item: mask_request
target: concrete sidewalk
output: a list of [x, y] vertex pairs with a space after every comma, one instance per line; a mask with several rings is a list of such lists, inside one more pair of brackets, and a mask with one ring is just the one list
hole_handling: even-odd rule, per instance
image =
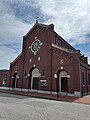
[[49, 99], [58, 100], [68, 102], [72, 102], [86, 104], [90, 104], [90, 94], [89, 96], [85, 96], [80, 98], [68, 96], [64, 96], [58, 95], [58, 96], [55, 94], [46, 94], [34, 92], [26, 91], [22, 91], [7, 89], [0, 89], [0, 93], [7, 93], [20, 95], [27, 96], [35, 97]]

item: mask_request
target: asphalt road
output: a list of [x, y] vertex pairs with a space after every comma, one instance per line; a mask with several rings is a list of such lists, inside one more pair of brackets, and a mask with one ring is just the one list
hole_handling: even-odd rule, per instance
[[0, 120], [90, 120], [90, 105], [83, 104], [77, 103], [73, 103], [65, 102], [50, 100], [35, 98], [23, 96], [7, 94], [4, 94], [0, 93]]

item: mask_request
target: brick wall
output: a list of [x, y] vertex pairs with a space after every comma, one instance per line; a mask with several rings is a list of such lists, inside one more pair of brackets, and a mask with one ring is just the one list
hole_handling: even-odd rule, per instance
[[[87, 71], [87, 75], [85, 76], [84, 75], [85, 79], [86, 80], [87, 76], [90, 72], [90, 66], [83, 62], [81, 62], [81, 66], [83, 67], [80, 67], [80, 51], [75, 50], [75, 49], [61, 37], [56, 33], [54, 31], [54, 26], [52, 25], [44, 26], [46, 25], [36, 25], [36, 23], [32, 29], [23, 37], [23, 43], [22, 52], [10, 65], [10, 79], [7, 83], [7, 86], [12, 86], [12, 81], [13, 83], [12, 76], [14, 75], [15, 71], [17, 71], [19, 78], [17, 87], [20, 88], [26, 88], [31, 89], [31, 78], [32, 70], [36, 67], [39, 71], [40, 75], [39, 80], [47, 80], [47, 86], [42, 87], [40, 86], [39, 85], [38, 90], [44, 90], [56, 92], [57, 88], [56, 83], [56, 79], [54, 78], [54, 74], [57, 74], [58, 83], [59, 85], [59, 75], [61, 71], [66, 71], [70, 78], [68, 78], [68, 91], [69, 93], [73, 93], [76, 91], [80, 91], [82, 88], [84, 93], [87, 91], [86, 85], [89, 82], [87, 81], [85, 81], [85, 86], [80, 87], [80, 85], [82, 85], [81, 77], [81, 73], [84, 72], [85, 75]], [[30, 47], [32, 43], [36, 38], [40, 40], [41, 43], [43, 43], [40, 48], [36, 55], [31, 51]], [[61, 48], [60, 49], [56, 47], [53, 46], [52, 43], [57, 46]], [[90, 86], [88, 85], [88, 91], [90, 91]], [[2, 84], [1, 82], [0, 80], [0, 84]], [[62, 68], [63, 66], [63, 70]], [[2, 79], [1, 77], [0, 79]]]
[[[40, 27], [36, 26], [30, 34], [25, 38], [24, 43], [24, 53], [22, 54], [26, 55], [24, 57], [24, 73], [28, 74], [29, 72], [29, 75], [31, 70], [34, 66], [38, 68], [41, 75], [41, 78], [39, 79], [43, 79], [47, 80], [47, 86], [45, 87], [40, 87], [40, 85], [38, 89], [46, 90], [50, 90], [51, 88], [50, 83], [51, 85], [51, 47], [53, 34], [52, 27], [44, 28], [46, 27]], [[43, 44], [40, 49], [36, 54], [35, 56], [34, 54], [29, 47], [32, 43], [36, 36], [41, 42], [42, 44], [43, 42]], [[23, 75], [23, 88], [27, 88], [29, 87], [30, 89], [31, 81], [31, 75], [27, 80]], [[45, 75], [44, 74], [44, 78], [43, 76], [42, 73], [43, 75], [43, 70]], [[40, 62], [38, 59], [40, 56]], [[31, 58], [31, 63], [30, 61]], [[29, 86], [27, 85], [30, 84]]]

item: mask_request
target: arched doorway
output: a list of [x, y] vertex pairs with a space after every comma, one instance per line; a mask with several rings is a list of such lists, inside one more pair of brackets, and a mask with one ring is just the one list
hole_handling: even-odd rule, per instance
[[61, 71], [59, 74], [59, 91], [62, 92], [68, 93], [68, 75], [66, 71]]
[[18, 76], [17, 72], [15, 72], [12, 77], [12, 88], [17, 88], [18, 84], [18, 80], [19, 76]]
[[39, 78], [40, 74], [38, 69], [36, 68], [35, 67], [32, 71], [31, 76], [31, 91], [33, 89], [34, 90], [38, 90], [39, 86]]

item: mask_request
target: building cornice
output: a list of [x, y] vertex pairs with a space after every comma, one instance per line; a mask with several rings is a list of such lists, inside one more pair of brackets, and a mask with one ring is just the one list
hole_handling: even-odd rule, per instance
[[79, 52], [81, 52], [77, 50], [75, 51], [61, 47], [62, 46], [58, 46], [52, 43], [52, 47], [56, 48], [63, 51], [71, 54]]

